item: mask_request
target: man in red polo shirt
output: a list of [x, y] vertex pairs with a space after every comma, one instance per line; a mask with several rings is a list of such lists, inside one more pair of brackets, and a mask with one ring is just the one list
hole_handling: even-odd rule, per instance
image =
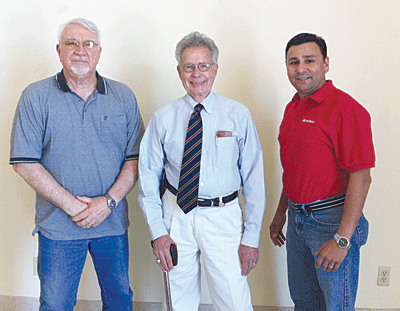
[[[375, 157], [372, 139], [370, 114], [349, 95], [333, 86], [332, 81], [326, 80], [325, 74], [329, 71], [329, 60], [325, 40], [313, 34], [303, 33], [291, 38], [286, 47], [286, 64], [288, 78], [297, 91], [291, 102], [287, 105], [280, 128], [279, 137], [281, 162], [283, 167], [283, 189], [276, 213], [270, 227], [270, 237], [275, 245], [282, 246], [286, 240], [289, 285], [291, 297], [294, 302], [296, 311], [325, 310], [331, 311], [354, 310], [358, 283], [359, 255], [360, 247], [366, 243], [368, 232], [368, 223], [362, 212], [371, 181], [370, 169], [375, 166]], [[288, 209], [288, 225], [286, 237], [282, 231], [285, 222]]]

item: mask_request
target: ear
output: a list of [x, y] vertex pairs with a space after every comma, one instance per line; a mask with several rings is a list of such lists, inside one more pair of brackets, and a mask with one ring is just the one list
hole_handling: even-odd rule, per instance
[[61, 44], [57, 44], [56, 46], [56, 50], [59, 57], [61, 63], [60, 52], [61, 54]]
[[178, 65], [177, 64], [177, 69], [179, 77], [181, 78], [182, 76], [183, 69]]
[[324, 71], [326, 74], [329, 70], [329, 57], [327, 56], [324, 61]]
[[215, 75], [217, 75], [218, 67], [219, 69], [218, 64], [214, 64], [214, 69]]

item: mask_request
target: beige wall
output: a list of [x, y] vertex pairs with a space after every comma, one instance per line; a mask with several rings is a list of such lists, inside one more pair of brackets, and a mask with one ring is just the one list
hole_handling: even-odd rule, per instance
[[[146, 124], [157, 108], [184, 94], [176, 69], [174, 47], [178, 40], [191, 31], [198, 30], [211, 36], [220, 48], [219, 70], [214, 91], [244, 103], [253, 114], [264, 151], [267, 192], [268, 199], [260, 247], [260, 262], [249, 278], [255, 305], [291, 306], [286, 279], [285, 250], [273, 247], [268, 237], [268, 229], [281, 189], [281, 169], [278, 150], [277, 133], [284, 107], [295, 91], [286, 78], [284, 62], [284, 49], [287, 41], [295, 34], [306, 31], [322, 35], [327, 40], [331, 69], [327, 76], [338, 87], [348, 92], [365, 106], [372, 115], [377, 167], [372, 171], [373, 181], [364, 211], [370, 222], [370, 238], [362, 253], [358, 307], [400, 308], [399, 228], [400, 212], [396, 204], [399, 200], [400, 176], [400, 107], [398, 97], [400, 63], [397, 55], [400, 48], [400, 1], [394, 0], [367, 1], [363, 0], [340, 1], [316, 0], [305, 1], [289, 0], [175, 0], [157, 1], [117, 0], [90, 5], [95, 1], [27, 0], [0, 4], [0, 86], [0, 145], [0, 197], [0, 295], [37, 297], [39, 293], [39, 281], [33, 274], [32, 259], [37, 254], [37, 238], [31, 235], [34, 225], [34, 193], [8, 164], [10, 130], [17, 101], [23, 89], [30, 83], [54, 74], [61, 69], [55, 49], [58, 25], [74, 17], [81, 16], [94, 20], [102, 30], [103, 52], [98, 69], [102, 75], [126, 83], [137, 95], [141, 111]], [[136, 301], [160, 301], [162, 296], [160, 275], [149, 245], [149, 233], [137, 204], [137, 188], [129, 196], [131, 225], [129, 233], [131, 249], [131, 281]], [[79, 293], [80, 299], [99, 299], [99, 292], [92, 267], [88, 265], [84, 273]], [[390, 287], [378, 287], [376, 283], [378, 266], [392, 266]], [[209, 302], [209, 297], [205, 291], [203, 302]]]

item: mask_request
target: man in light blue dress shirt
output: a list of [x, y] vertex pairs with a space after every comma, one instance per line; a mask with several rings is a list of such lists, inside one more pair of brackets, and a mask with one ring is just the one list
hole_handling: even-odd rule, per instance
[[[139, 163], [139, 202], [154, 241], [153, 250], [162, 270], [170, 272], [171, 292], [173, 311], [197, 311], [200, 300], [200, 255], [202, 257], [212, 300], [215, 310], [246, 311], [253, 310], [247, 276], [257, 263], [259, 255], [258, 246], [266, 200], [265, 194], [262, 151], [256, 129], [249, 110], [240, 103], [212, 92], [212, 88], [218, 69], [218, 49], [213, 40], [195, 31], [186, 36], [177, 44], [176, 51], [177, 67], [179, 75], [187, 94], [156, 111], [151, 119], [141, 143]], [[199, 196], [198, 206], [186, 214], [178, 207], [176, 194], [178, 187], [186, 133], [190, 116], [199, 102], [205, 107], [200, 111], [203, 127], [202, 152], [200, 165]], [[173, 266], [169, 250], [172, 243], [177, 245], [179, 261], [177, 267]], [[241, 189], [245, 203], [245, 218], [236, 193]], [[167, 184], [164, 195], [163, 188], [160, 184]]]

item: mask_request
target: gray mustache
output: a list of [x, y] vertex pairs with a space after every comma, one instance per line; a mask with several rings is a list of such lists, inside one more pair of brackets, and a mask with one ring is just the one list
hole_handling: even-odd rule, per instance
[[84, 57], [78, 56], [72, 59], [74, 61], [86, 61], [88, 60]]

